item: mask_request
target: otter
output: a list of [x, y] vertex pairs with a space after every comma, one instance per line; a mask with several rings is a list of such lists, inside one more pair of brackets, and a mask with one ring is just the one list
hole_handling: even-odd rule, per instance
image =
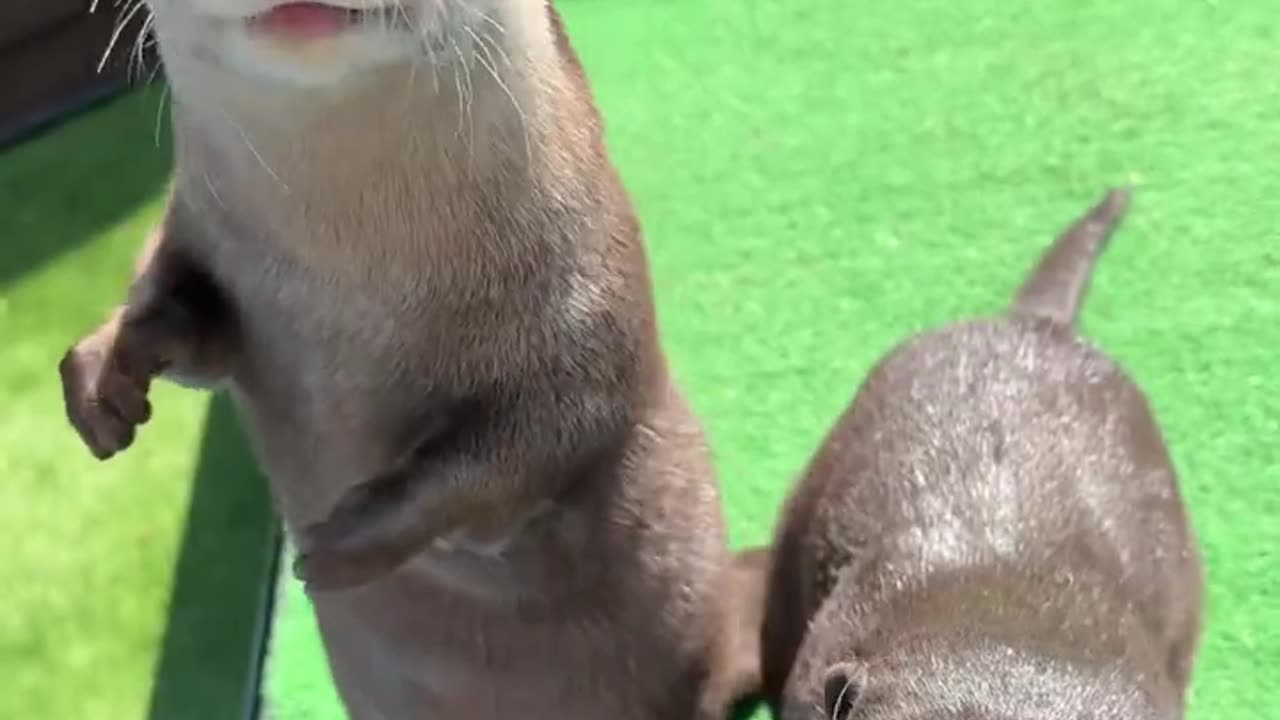
[[128, 448], [152, 413], [147, 391], [154, 378], [231, 392], [288, 532], [300, 548], [295, 570], [309, 590], [338, 694], [354, 720], [417, 718], [641, 719], [706, 717], [704, 690], [734, 685], [718, 675], [718, 594], [731, 573], [718, 487], [703, 429], [674, 379], [661, 348], [642, 229], [605, 147], [601, 116], [557, 10], [545, 0], [462, 0], [282, 2], [278, 0], [147, 0], [174, 101], [175, 181], [165, 215], [143, 253], [128, 297], [104, 325], [73, 346], [60, 365], [69, 420], [96, 456], [106, 459]]
[[1203, 582], [1200, 553], [1161, 433], [1141, 389], [1118, 364], [1077, 335], [1077, 316], [1096, 259], [1128, 208], [1132, 190], [1118, 187], [1061, 233], [1023, 283], [1009, 312], [997, 317], [964, 321], [913, 336], [896, 346], [875, 366], [820, 447], [784, 505], [771, 548], [756, 550], [752, 595], [763, 604], [743, 614], [737, 632], [758, 638], [761, 670], [757, 688], [784, 720], [1006, 720], [1014, 718], [1181, 719], [1200, 631]]

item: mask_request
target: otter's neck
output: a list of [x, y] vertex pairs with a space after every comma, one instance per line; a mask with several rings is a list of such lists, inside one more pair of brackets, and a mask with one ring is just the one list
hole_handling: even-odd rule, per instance
[[341, 191], [394, 174], [442, 187], [455, 183], [524, 170], [554, 138], [554, 96], [565, 89], [557, 78], [531, 77], [525, 68], [511, 67], [497, 79], [481, 66], [463, 59], [438, 67], [397, 67], [363, 78], [360, 84], [323, 97], [303, 95], [282, 98], [245, 92], [224, 103], [175, 104], [179, 170], [184, 173], [213, 172], [225, 180], [251, 184], [257, 197], [269, 196], [284, 202], [300, 202], [319, 193]]
[[492, 231], [494, 204], [508, 217], [536, 216], [547, 202], [586, 202], [591, 182], [603, 169], [599, 124], [583, 81], [549, 26], [516, 34], [501, 53], [466, 53], [442, 65], [392, 68], [328, 97], [279, 97], [241, 93], [224, 104], [175, 105], [180, 189], [189, 202], [208, 213], [224, 213], [286, 242], [307, 244], [298, 252], [342, 254], [367, 251], [371, 244], [423, 243], [423, 253], [442, 248], [451, 239]]

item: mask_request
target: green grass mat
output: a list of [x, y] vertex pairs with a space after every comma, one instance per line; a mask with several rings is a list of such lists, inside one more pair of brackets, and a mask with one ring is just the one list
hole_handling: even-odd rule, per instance
[[103, 465], [93, 460], [64, 419], [56, 366], [67, 345], [98, 323], [123, 296], [142, 237], [159, 214], [171, 161], [167, 138], [155, 139], [159, 89], [133, 94], [0, 155], [0, 464], [0, 686], [0, 718], [55, 720], [235, 720], [249, 688], [251, 654], [273, 528], [266, 494], [227, 405], [220, 400], [208, 411], [208, 397], [160, 385], [153, 396], [156, 416], [130, 451]]
[[[1134, 181], [1141, 186], [1128, 221], [1099, 269], [1084, 320], [1086, 331], [1131, 368], [1150, 393], [1167, 433], [1204, 543], [1211, 577], [1210, 630], [1196, 679], [1193, 719], [1241, 720], [1266, 716], [1280, 654], [1280, 608], [1274, 577], [1280, 553], [1280, 399], [1274, 388], [1280, 328], [1280, 171], [1280, 29], [1272, 0], [1013, 0], [904, 0], [874, 3], [845, 0], [564, 0], [562, 9], [609, 120], [608, 139], [647, 228], [667, 348], [714, 440], [735, 543], [765, 540], [788, 485], [876, 357], [910, 330], [1001, 307], [1043, 245], [1112, 182]], [[274, 720], [339, 720], [306, 599], [286, 581], [266, 684]]]
[[[1108, 0], [909, 0], [878, 4], [829, 0], [565, 0], [564, 9], [609, 121], [609, 141], [648, 229], [665, 337], [674, 364], [713, 437], [736, 543], [765, 540], [788, 485], [874, 358], [908, 331], [1001, 306], [1046, 239], [1112, 181], [1135, 180], [1141, 188], [1127, 223], [1100, 267], [1086, 310], [1085, 330], [1132, 369], [1152, 396], [1183, 478], [1210, 569], [1209, 632], [1196, 676], [1192, 720], [1266, 718], [1280, 652], [1280, 606], [1273, 575], [1280, 552], [1280, 408], [1273, 356], [1280, 343], [1280, 172], [1280, 30], [1271, 1]], [[264, 493], [225, 403], [166, 386], [157, 389], [157, 416], [133, 450], [108, 464], [92, 462], [64, 424], [54, 368], [67, 343], [96, 322], [124, 288], [139, 240], [159, 210], [169, 159], [167, 141], [153, 142], [158, 92], [135, 94], [0, 157], [0, 444], [0, 677], [0, 717], [58, 720], [235, 720], [243, 696], [269, 529]], [[341, 720], [305, 600], [286, 579], [265, 690], [275, 720]]]

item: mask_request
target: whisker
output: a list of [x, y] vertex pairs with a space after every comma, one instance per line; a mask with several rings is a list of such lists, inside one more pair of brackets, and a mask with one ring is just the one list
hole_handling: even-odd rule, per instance
[[508, 67], [513, 67], [513, 65], [510, 57], [503, 47], [501, 42], [487, 34], [483, 34], [483, 37], [487, 39], [491, 48], [499, 54]]
[[161, 142], [161, 134], [164, 115], [164, 111], [167, 106], [167, 102], [169, 87], [165, 82], [162, 87], [162, 91], [156, 114], [154, 137], [155, 146], [159, 149]]
[[208, 172], [204, 171], [202, 174], [206, 185], [212, 197], [219, 206], [225, 209], [226, 206], [216, 189]]
[[409, 96], [411, 96], [415, 82], [417, 71], [421, 61], [416, 57], [411, 59], [410, 64], [410, 71], [407, 83]]
[[476, 42], [483, 55], [476, 54], [476, 59], [489, 73], [508, 98], [520, 119], [520, 124], [524, 142], [528, 165], [531, 169], [533, 162], [532, 143], [528, 118], [515, 95], [505, 81], [501, 77], [487, 43], [478, 35], [468, 27], [466, 31]]
[[459, 68], [460, 60], [459, 62], [451, 63], [454, 73], [454, 77], [458, 110], [458, 124], [457, 135], [461, 136], [464, 130], [463, 100], [464, 96]]
[[146, 86], [148, 86], [154, 82], [156, 78], [160, 73], [162, 69], [161, 63], [157, 63], [153, 66], [146, 82]]
[[503, 25], [489, 14], [479, 10], [474, 11], [480, 20], [486, 22], [491, 25], [501, 34], [505, 35], [507, 31]]
[[288, 194], [290, 189], [269, 165], [253, 144], [244, 128], [240, 125], [224, 110], [222, 113], [227, 122], [236, 130], [247, 147], [263, 168], [284, 190]]
[[[464, 6], [472, 18], [488, 23], [501, 36], [506, 34], [505, 28], [495, 19], [481, 10]], [[510, 57], [499, 40], [492, 33], [483, 31], [479, 33], [487, 40], [492, 50], [497, 52], [508, 66], [512, 65]], [[476, 34], [468, 26], [467, 31], [472, 37], [477, 39]]]
[[428, 38], [424, 43], [426, 48], [427, 58], [428, 63], [431, 67], [433, 80], [433, 88], [436, 94], [439, 94], [440, 89], [439, 70], [439, 64], [434, 45]]
[[[434, 56], [432, 45], [424, 30], [417, 25], [404, 7], [402, 0], [396, 0], [394, 7], [395, 12], [402, 20], [405, 25], [414, 36], [418, 38], [427, 56], [427, 61], [432, 71], [434, 89], [438, 94], [439, 88], [439, 78]], [[414, 56], [412, 60], [412, 66], [409, 81], [412, 90], [418, 67], [422, 61], [420, 57]]]
[[468, 168], [472, 169], [474, 157], [475, 128], [474, 119], [474, 89], [471, 72], [471, 68], [463, 51], [456, 40], [451, 39], [451, 43], [457, 55], [461, 70], [455, 71], [460, 73], [464, 79], [463, 84], [465, 88], [464, 97], [460, 99], [469, 129], [467, 138], [468, 154]]
[[417, 29], [415, 28], [413, 23], [401, 0], [397, 0], [394, 5], [394, 11], [403, 21], [407, 26], [417, 34]]
[[149, 45], [148, 38], [154, 23], [154, 14], [148, 10], [147, 17], [142, 26], [135, 41], [131, 54], [130, 67], [128, 73], [131, 82], [140, 78], [145, 68], [145, 51]]
[[134, 0], [133, 4], [128, 5], [123, 13], [123, 18], [118, 21], [104, 53], [101, 58], [97, 67], [97, 73], [102, 72], [110, 56], [125, 28], [132, 20], [138, 10], [144, 7], [143, 0]]
[[[423, 62], [422, 58], [415, 54], [410, 59], [410, 71], [406, 86], [407, 108], [412, 108], [413, 97], [416, 86], [416, 76], [419, 68]], [[408, 116], [412, 113], [406, 113]]]

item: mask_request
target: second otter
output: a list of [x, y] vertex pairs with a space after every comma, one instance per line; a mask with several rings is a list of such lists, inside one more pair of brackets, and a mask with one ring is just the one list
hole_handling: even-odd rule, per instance
[[828, 436], [785, 506], [768, 563], [755, 553], [763, 605], [743, 614], [739, 633], [759, 633], [765, 694], [786, 720], [1007, 720], [1012, 718], [1142, 720], [1180, 719], [1199, 635], [1203, 581], [1197, 545], [1159, 429], [1141, 391], [1122, 368], [1076, 336], [1076, 318], [1094, 261], [1128, 204], [1129, 192], [1120, 189], [1071, 226], [1046, 253], [1005, 317], [958, 323], [906, 340], [879, 362]]

